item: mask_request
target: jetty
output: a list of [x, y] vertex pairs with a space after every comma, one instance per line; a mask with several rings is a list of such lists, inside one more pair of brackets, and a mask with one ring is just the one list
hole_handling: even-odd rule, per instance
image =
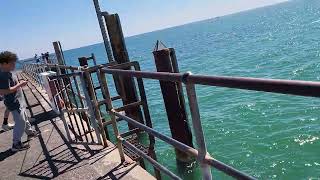
[[[103, 146], [86, 144], [71, 144], [67, 139], [66, 132], [62, 121], [58, 114], [53, 111], [48, 94], [40, 85], [34, 82], [30, 76], [18, 70], [17, 75], [19, 79], [26, 79], [30, 80], [27, 86], [23, 88], [23, 93], [25, 97], [27, 105], [27, 113], [30, 118], [31, 123], [36, 130], [41, 132], [39, 136], [29, 141], [30, 149], [15, 153], [11, 152], [12, 138], [12, 131], [0, 131], [0, 169], [1, 179], [81, 179], [85, 180], [94, 179], [142, 179], [156, 179], [128, 157], [126, 163], [121, 162], [118, 150], [111, 142], [108, 142], [108, 147], [104, 148]], [[0, 110], [0, 123], [2, 123], [5, 107], [1, 101]], [[9, 122], [12, 122], [12, 116], [10, 115]], [[23, 141], [28, 140], [24, 136]]]
[[[301, 96], [320, 97], [320, 82], [242, 77], [235, 77], [204, 75], [197, 75], [190, 72], [180, 72], [176, 55], [174, 48], [168, 48], [158, 40], [153, 51], [156, 72], [144, 71], [139, 62], [131, 59], [128, 54], [122, 30], [119, 15], [100, 10], [98, 0], [93, 0], [98, 18], [106, 52], [106, 56], [102, 64], [98, 62], [94, 54], [78, 57], [78, 65], [71, 66], [67, 65], [60, 41], [53, 42], [55, 58], [43, 63], [25, 63], [21, 71], [17, 72], [18, 79], [28, 79], [30, 83], [23, 90], [27, 105], [28, 115], [34, 127], [41, 132], [40, 136], [30, 141], [31, 148], [26, 151], [15, 153], [10, 152], [12, 133], [1, 131], [0, 164], [1, 179], [24, 179], [28, 178], [51, 179], [160, 179], [169, 177], [171, 179], [182, 179], [179, 174], [174, 174], [168, 166], [160, 163], [157, 156], [156, 141], [162, 141], [168, 144], [174, 151], [177, 162], [186, 164], [196, 162], [201, 173], [201, 179], [212, 180], [212, 169], [218, 170], [236, 179], [256, 179], [248, 174], [220, 161], [214, 156], [214, 152], [208, 152], [195, 87], [199, 85], [230, 88]], [[160, 85], [171, 136], [167, 136], [153, 128], [153, 119], [151, 119], [144, 82], [145, 79], [157, 81]], [[3, 104], [0, 111], [4, 111]]]

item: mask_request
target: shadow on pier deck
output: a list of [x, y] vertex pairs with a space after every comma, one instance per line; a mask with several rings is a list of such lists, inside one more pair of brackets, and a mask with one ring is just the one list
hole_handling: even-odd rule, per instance
[[[28, 108], [27, 112], [34, 118], [32, 124], [35, 129], [41, 132], [40, 136], [30, 141], [30, 150], [13, 153], [10, 151], [12, 140], [12, 131], [5, 132], [0, 130], [0, 179], [90, 179], [142, 179], [155, 179], [136, 163], [128, 164], [121, 164], [120, 156], [115, 146], [108, 142], [109, 146], [106, 148], [96, 145], [77, 145], [69, 144], [65, 134], [63, 124], [61, 120], [50, 107], [47, 95], [36, 84], [30, 83], [23, 89], [27, 102]], [[25, 74], [18, 72], [19, 79], [24, 79], [28, 78]], [[0, 109], [0, 114], [3, 115], [5, 108], [1, 102]], [[26, 137], [23, 137], [23, 141], [26, 141]], [[11, 115], [9, 121], [12, 122]], [[2, 124], [2, 115], [0, 122]]]

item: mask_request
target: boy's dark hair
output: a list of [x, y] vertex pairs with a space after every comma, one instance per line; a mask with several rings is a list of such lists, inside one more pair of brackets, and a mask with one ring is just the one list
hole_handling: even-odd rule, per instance
[[16, 54], [9, 51], [4, 51], [0, 53], [0, 62], [1, 64], [6, 63], [8, 64], [9, 63], [13, 61], [17, 61], [18, 59], [17, 55]]

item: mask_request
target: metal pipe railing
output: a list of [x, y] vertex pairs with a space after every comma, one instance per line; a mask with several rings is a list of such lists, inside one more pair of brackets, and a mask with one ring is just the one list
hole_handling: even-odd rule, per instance
[[197, 99], [196, 95], [195, 86], [194, 84], [189, 84], [189, 82], [186, 86], [190, 109], [192, 118], [192, 122], [195, 134], [196, 140], [198, 147], [198, 154], [197, 158], [200, 163], [201, 168], [203, 176], [204, 177], [202, 178], [207, 180], [212, 179], [211, 174], [210, 166], [204, 162], [207, 152], [207, 150], [203, 132], [201, 123]]
[[[154, 79], [166, 81], [181, 82], [186, 84], [187, 92], [192, 116], [193, 126], [194, 127], [199, 150], [199, 152], [196, 156], [200, 164], [204, 180], [205, 179], [211, 179], [211, 172], [208, 164], [226, 173], [227, 174], [236, 178], [253, 179], [253, 178], [239, 171], [219, 162], [207, 157], [205, 142], [203, 134], [194, 85], [197, 84], [242, 89], [287, 94], [303, 96], [320, 97], [320, 94], [316, 93], [320, 90], [320, 82], [314, 82], [290, 80], [279, 80], [256, 78], [236, 77], [214, 76], [193, 75], [190, 73], [178, 73], [156, 72], [143, 72], [128, 70], [112, 69], [102, 68], [101, 72], [114, 75]], [[115, 115], [129, 122], [128, 118], [112, 110]], [[173, 146], [179, 149], [175, 144]], [[137, 123], [134, 124], [137, 128]], [[152, 135], [158, 136], [152, 133]], [[168, 143], [172, 145], [171, 143], [166, 141]]]
[[180, 178], [169, 170], [153, 159], [147, 155], [142, 151], [130, 143], [129, 143], [122, 138], [120, 138], [121, 142], [127, 147], [131, 150], [135, 152], [140, 156], [147, 160], [152, 164], [159, 170], [163, 172], [167, 175], [172, 179], [179, 180], [181, 180], [181, 178]]
[[[95, 118], [91, 113], [93, 108], [89, 108], [85, 107], [91, 105], [90, 98], [89, 100], [85, 97], [86, 89], [83, 89], [78, 82], [77, 77], [81, 80], [83, 80], [82, 76], [83, 68], [79, 67], [69, 66], [54, 64], [23, 64], [23, 71], [30, 76], [33, 81], [42, 86], [40, 74], [46, 70], [55, 70], [57, 74], [51, 76], [53, 82], [57, 91], [55, 97], [58, 96], [62, 97], [63, 101], [67, 103], [65, 109], [61, 109], [62, 115], [61, 117], [64, 123], [68, 139], [73, 143], [78, 142], [78, 138], [72, 139], [70, 135], [69, 128], [75, 136], [81, 138], [80, 141], [82, 141], [82, 135], [89, 144], [89, 138], [91, 138], [91, 143], [98, 144], [102, 143], [99, 133], [98, 128], [95, 122]], [[91, 125], [95, 129], [96, 137], [93, 136]], [[69, 125], [67, 122], [63, 112], [66, 113], [69, 120]], [[62, 74], [61, 71], [63, 70], [68, 74]], [[80, 94], [84, 92], [84, 95]], [[89, 118], [87, 115], [88, 112]]]
[[189, 73], [178, 73], [156, 72], [141, 72], [129, 70], [109, 69], [103, 68], [101, 71], [109, 74], [142, 78], [154, 79], [167, 81], [188, 83], [193, 84], [205, 85], [241, 89], [269, 92], [294, 95], [316, 97], [320, 97], [320, 82], [315, 82], [295, 80], [290, 80], [268, 79], [259, 78], [237, 77], [215, 76], [193, 75]]
[[[159, 132], [145, 125], [138, 122], [133, 119], [115, 111], [116, 110], [111, 110], [110, 112], [116, 116], [124, 120], [138, 128], [141, 129], [150, 134], [173, 146], [182, 151], [183, 151], [192, 156], [197, 157], [199, 156], [199, 152], [195, 149], [178, 141]], [[225, 164], [219, 161], [214, 159], [207, 153], [204, 159], [204, 162], [231, 176], [236, 178], [245, 179], [255, 179], [237, 170], [232, 167]]]
[[[110, 113], [124, 120], [138, 128], [143, 130], [148, 133], [151, 134], [156, 137], [173, 146], [178, 149], [187, 153], [192, 156], [197, 157], [199, 156], [199, 152], [195, 149], [182, 143], [155, 130], [145, 125], [138, 122], [133, 119], [122, 114], [112, 109]], [[214, 167], [219, 170], [224, 172], [229, 175], [236, 178], [243, 179], [254, 179], [254, 178], [247, 175], [219, 161], [214, 159], [207, 153], [205, 157], [204, 158], [204, 162]]]
[[[88, 75], [90, 72], [97, 71], [99, 77], [103, 79], [100, 83], [103, 93], [109, 99], [107, 103], [108, 110], [112, 118], [111, 122], [112, 122], [118, 141], [118, 148], [122, 160], [124, 159], [123, 148], [119, 142], [120, 141], [126, 146], [137, 153], [141, 156], [146, 159], [158, 169], [162, 171], [167, 171], [164, 167], [151, 158], [149, 160], [145, 155], [141, 155], [138, 149], [123, 139], [117, 129], [116, 121], [116, 117], [120, 118], [151, 135], [160, 139], [180, 150], [185, 152], [197, 158], [201, 168], [204, 179], [211, 179], [211, 175], [210, 166], [211, 166], [229, 175], [238, 179], [255, 179], [211, 157], [207, 152], [200, 117], [195, 88], [195, 84], [249, 90], [287, 94], [303, 96], [320, 97], [320, 82], [316, 82], [292, 80], [264, 79], [262, 78], [235, 77], [217, 76], [192, 75], [191, 73], [146, 72], [116, 69], [117, 65], [110, 63], [102, 65], [88, 68], [86, 67], [77, 67], [58, 65], [45, 65], [49, 67], [55, 67], [59, 70], [64, 69], [74, 70], [71, 74], [63, 75], [60, 74], [56, 77], [63, 78], [70, 78], [79, 74], [79, 71]], [[104, 76], [105, 73], [117, 76], [125, 76], [139, 78], [155, 79], [156, 80], [178, 82], [186, 84], [187, 94], [192, 118], [192, 122], [198, 146], [198, 150], [190, 147], [170, 137], [166, 136], [139, 122], [116, 111], [112, 106], [111, 98], [106, 86], [106, 80]], [[39, 66], [30, 65], [32, 66], [25, 65], [24, 68], [36, 81], [37, 73], [34, 68], [39, 67]], [[98, 106], [97, 101], [91, 105]], [[100, 118], [99, 123], [101, 127], [102, 122]], [[111, 69], [113, 65], [115, 69]], [[93, 91], [92, 86], [90, 91]]]

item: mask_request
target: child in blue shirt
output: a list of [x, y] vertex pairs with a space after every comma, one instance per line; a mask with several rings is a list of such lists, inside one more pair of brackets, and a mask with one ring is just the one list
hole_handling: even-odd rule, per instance
[[22, 87], [27, 85], [28, 82], [23, 80], [18, 83], [15, 77], [13, 77], [12, 73], [15, 69], [17, 59], [17, 55], [13, 53], [8, 51], [0, 52], [0, 95], [4, 95], [4, 103], [6, 107], [12, 114], [15, 125], [13, 131], [13, 144], [11, 150], [15, 152], [23, 150], [30, 148], [28, 144], [23, 144], [20, 139], [25, 131], [28, 136], [28, 140], [29, 139], [38, 135], [38, 133], [32, 129], [30, 123], [27, 119], [25, 108], [25, 101], [22, 95]]

